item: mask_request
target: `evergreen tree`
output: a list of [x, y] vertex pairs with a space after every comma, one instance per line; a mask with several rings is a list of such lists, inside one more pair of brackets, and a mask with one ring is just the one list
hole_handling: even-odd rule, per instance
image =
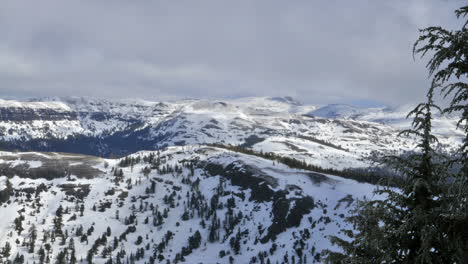
[[65, 251], [60, 251], [58, 255], [57, 254], [56, 262], [54, 263], [59, 264], [65, 264]]
[[3, 257], [5, 257], [7, 259], [9, 258], [11, 250], [11, 246], [9, 242], [6, 242], [1, 252]]
[[62, 220], [63, 213], [63, 209], [62, 205], [59, 205], [58, 209], [56, 211], [56, 215], [53, 221], [54, 223], [54, 230], [57, 234], [61, 234], [62, 232], [61, 228], [62, 228], [63, 225]]
[[37, 237], [37, 230], [35, 225], [33, 224], [32, 224], [29, 230], [29, 242], [28, 253], [34, 253], [35, 245]]
[[72, 238], [70, 238], [68, 246], [68, 249], [72, 251], [75, 249], [74, 239]]
[[75, 249], [74, 248], [71, 250], [69, 263], [72, 264], [76, 264], [77, 262]]
[[[466, 227], [468, 220], [468, 172], [467, 157], [468, 85], [458, 80], [454, 83], [444, 84], [452, 77], [459, 79], [468, 75], [468, 41], [467, 20], [460, 31], [448, 31], [438, 27], [432, 27], [422, 30], [422, 35], [415, 45], [415, 53], [424, 53], [434, 51], [434, 56], [428, 63], [430, 74], [435, 73], [432, 84], [427, 95], [427, 102], [417, 106], [408, 116], [414, 116], [412, 130], [402, 131], [402, 135], [414, 135], [420, 139], [415, 152], [402, 157], [387, 157], [382, 161], [405, 177], [398, 189], [387, 187], [379, 188], [374, 192], [386, 198], [380, 200], [360, 202], [355, 211], [355, 215], [347, 219], [354, 224], [354, 230], [344, 230], [351, 240], [332, 236], [332, 242], [340, 246], [345, 253], [328, 252], [327, 261], [334, 263], [468, 263], [468, 231]], [[455, 159], [448, 162], [433, 149], [436, 139], [431, 132], [432, 109], [437, 108], [433, 102], [433, 92], [441, 87], [445, 97], [454, 92], [454, 96], [448, 108], [444, 109], [444, 113], [462, 112], [459, 124], [465, 130], [465, 140]], [[468, 15], [468, 5], [456, 11], [457, 17]], [[438, 70], [441, 65], [447, 65], [445, 69]], [[427, 45], [419, 47], [425, 40]]]
[[191, 250], [196, 249], [201, 245], [201, 235], [199, 231], [197, 230], [194, 235], [189, 237], [188, 241], [189, 245], [189, 249]]
[[[433, 87], [437, 86], [441, 88], [441, 93], [444, 97], [453, 96], [448, 107], [444, 108], [444, 113], [460, 113], [461, 116], [457, 125], [462, 128], [465, 133], [465, 137], [461, 146], [459, 159], [462, 163], [464, 176], [468, 175], [468, 84], [466, 80], [468, 73], [468, 18], [460, 30], [456, 30], [450, 31], [438, 26], [436, 27], [429, 27], [421, 30], [421, 35], [414, 45], [413, 50], [414, 54], [419, 54], [423, 57], [429, 52], [433, 55], [426, 65], [432, 78]], [[455, 11], [457, 18], [464, 18], [468, 16], [468, 5]]]
[[44, 263], [45, 257], [45, 252], [43, 247], [41, 247], [38, 251], [39, 261], [40, 264]]

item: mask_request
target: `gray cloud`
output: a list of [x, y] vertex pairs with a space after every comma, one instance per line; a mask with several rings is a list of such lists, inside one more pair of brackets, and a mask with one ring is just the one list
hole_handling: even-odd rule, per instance
[[212, 98], [245, 96], [292, 95], [305, 102], [316, 103], [346, 102], [370, 100], [391, 104], [404, 103], [421, 99], [429, 83], [423, 61], [413, 61], [411, 52], [413, 43], [418, 35], [418, 29], [430, 25], [442, 25], [453, 29], [459, 24], [453, 14], [453, 10], [462, 5], [463, 1], [422, 0], [382, 1], [305, 1], [161, 1], [87, 0], [77, 1], [45, 0], [41, 1], [3, 0], [0, 6], [0, 96], [49, 96], [82, 95], [106, 97], [136, 97], [156, 99], [189, 97]]

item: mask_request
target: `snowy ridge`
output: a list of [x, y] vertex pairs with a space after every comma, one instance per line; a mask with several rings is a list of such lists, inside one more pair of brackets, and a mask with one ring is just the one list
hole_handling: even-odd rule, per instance
[[326, 118], [334, 118], [347, 119], [352, 118], [358, 115], [365, 113], [367, 109], [364, 109], [349, 105], [339, 104], [332, 104], [320, 108], [315, 110], [308, 113], [308, 115]]
[[39, 101], [31, 102], [22, 102], [14, 100], [6, 100], [0, 99], [0, 108], [14, 108], [35, 109], [33, 110], [42, 109], [50, 109], [58, 111], [71, 111], [70, 107], [66, 104], [62, 102], [43, 102]]

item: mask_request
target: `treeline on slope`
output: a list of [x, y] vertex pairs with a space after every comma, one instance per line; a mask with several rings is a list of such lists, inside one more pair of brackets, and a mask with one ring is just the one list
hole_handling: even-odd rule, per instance
[[0, 165], [0, 175], [10, 178], [17, 176], [21, 178], [37, 179], [42, 178], [48, 180], [63, 178], [69, 175], [69, 163], [57, 160], [47, 166], [43, 166], [36, 168], [31, 169], [29, 165], [23, 164], [12, 166], [6, 163]]
[[293, 135], [298, 138], [304, 139], [309, 141], [313, 142], [326, 146], [340, 150], [344, 151], [349, 152], [349, 149], [343, 148], [342, 146], [334, 144], [330, 142], [313, 137], [309, 136], [302, 135], [295, 133]]
[[21, 178], [36, 179], [43, 179], [50, 180], [67, 177], [68, 179], [72, 175], [78, 178], [83, 178], [90, 179], [102, 173], [100, 170], [93, 167], [88, 164], [72, 164], [66, 160], [56, 159], [43, 159], [40, 167], [32, 167], [26, 163], [17, 165], [13, 165], [8, 163], [0, 163], [0, 175], [9, 178], [16, 176]]
[[241, 146], [225, 145], [216, 143], [214, 144], [208, 144], [211, 146], [226, 149], [232, 151], [276, 161], [292, 168], [317, 172], [334, 175], [349, 179], [355, 180], [362, 183], [368, 183], [376, 185], [380, 185], [396, 187], [403, 181], [399, 178], [383, 170], [380, 171], [376, 170], [374, 171], [362, 168], [354, 169], [351, 168], [342, 170], [327, 168], [309, 164], [302, 160], [299, 160], [294, 158], [281, 156], [271, 152], [258, 152]]
[[148, 128], [133, 132], [130, 127], [129, 129], [116, 132], [110, 135], [102, 135], [102, 137], [95, 136], [77, 135], [69, 136], [65, 138], [55, 138], [50, 135], [44, 138], [29, 139], [25, 138], [10, 141], [0, 140], [0, 149], [8, 151], [27, 151], [56, 152], [75, 153], [110, 158], [119, 158], [141, 150], [145, 150], [154, 143], [159, 141], [163, 138], [157, 137], [153, 137], [150, 141], [140, 139], [147, 138]]

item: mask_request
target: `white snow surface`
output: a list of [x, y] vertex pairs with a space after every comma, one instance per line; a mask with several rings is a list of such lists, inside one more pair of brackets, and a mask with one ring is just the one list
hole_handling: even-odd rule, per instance
[[69, 111], [71, 110], [66, 103], [60, 102], [43, 102], [41, 101], [25, 102], [13, 100], [8, 100], [0, 99], [0, 108], [10, 108], [10, 107], [14, 108], [35, 109], [51, 109], [59, 111]]
[[[344, 220], [356, 199], [373, 196], [374, 186], [330, 175], [323, 175], [325, 181], [315, 183], [308, 175], [308, 171], [298, 170], [264, 159], [217, 148], [202, 146], [184, 146], [169, 148], [159, 152], [142, 151], [129, 156], [134, 158], [147, 156], [152, 153], [162, 162], [161, 168], [168, 165], [182, 165], [182, 161], [196, 160], [220, 165], [224, 167], [230, 164], [245, 164], [255, 169], [258, 173], [267, 175], [278, 184], [268, 187], [275, 191], [288, 190], [287, 199], [310, 197], [314, 200], [315, 207], [303, 217], [298, 226], [291, 227], [279, 234], [275, 241], [262, 243], [257, 240], [265, 235], [273, 221], [272, 202], [258, 202], [250, 201], [250, 188], [242, 189], [220, 175], [212, 175], [202, 168], [195, 168], [193, 176], [185, 166], [180, 173], [162, 173], [153, 168], [147, 177], [142, 174], [142, 169], [151, 165], [142, 161], [132, 166], [122, 168], [124, 175], [123, 181], [115, 184], [112, 170], [119, 169], [118, 164], [120, 160], [108, 159], [98, 159], [92, 166], [102, 171], [102, 174], [89, 178], [60, 178], [51, 180], [22, 178], [15, 176], [9, 180], [18, 194], [11, 198], [9, 203], [0, 204], [0, 247], [8, 241], [12, 247], [12, 257], [19, 253], [25, 255], [25, 262], [33, 263], [37, 256], [26, 252], [28, 248], [14, 242], [28, 240], [32, 226], [35, 225], [38, 233], [35, 250], [40, 248], [45, 232], [51, 232], [54, 227], [53, 222], [57, 208], [61, 205], [67, 211], [63, 217], [63, 232], [68, 232], [68, 238], [61, 244], [61, 238], [57, 238], [54, 242], [48, 241], [51, 245], [51, 262], [73, 237], [76, 250], [77, 260], [86, 259], [86, 254], [96, 239], [106, 232], [107, 227], [111, 227], [112, 233], [107, 239], [107, 245], [112, 245], [114, 235], [118, 237], [129, 227], [123, 221], [133, 213], [136, 217], [136, 232], [127, 234], [126, 240], [121, 240], [117, 250], [112, 251], [111, 256], [115, 258], [118, 251], [122, 248], [129, 254], [150, 243], [150, 250], [146, 250], [144, 259], [135, 263], [146, 263], [154, 245], [160, 243], [163, 236], [169, 230], [175, 234], [161, 254], [172, 262], [178, 252], [188, 245], [188, 237], [198, 230], [202, 237], [201, 246], [190, 254], [180, 263], [229, 263], [229, 256], [234, 257], [234, 263], [247, 263], [261, 251], [268, 252], [274, 243], [278, 249], [272, 254], [268, 253], [271, 263], [282, 262], [284, 255], [298, 257], [293, 248], [296, 241], [300, 240], [304, 231], [308, 230], [312, 236], [305, 240], [304, 253], [308, 263], [322, 263], [314, 259], [318, 253], [325, 249], [339, 250], [330, 244], [329, 235], [340, 235], [340, 228], [351, 228]], [[234, 197], [236, 205], [234, 209], [235, 214], [241, 211], [244, 217], [231, 234], [227, 234], [221, 226], [219, 241], [208, 242], [210, 220], [205, 220], [207, 227], [201, 227], [201, 217], [196, 214], [187, 221], [180, 219], [188, 203], [186, 194], [199, 190], [208, 203], [221, 185], [225, 193], [220, 196], [220, 201], [226, 205], [227, 199]], [[89, 194], [82, 200], [64, 192], [63, 184], [72, 184], [76, 186], [89, 186]], [[243, 231], [248, 230], [247, 234], [242, 235], [240, 253], [235, 255], [229, 244], [230, 239], [236, 235], [237, 230]], [[151, 204], [160, 212], [168, 210], [164, 223], [158, 227], [153, 226]], [[20, 190], [30, 187], [36, 188], [43, 183], [48, 189], [39, 193], [33, 200]], [[89, 243], [83, 242], [75, 234], [78, 226], [83, 226], [85, 233], [93, 225], [94, 231], [88, 237]], [[25, 218], [21, 225], [24, 230], [20, 233], [15, 230], [14, 220], [22, 214]], [[163, 200], [173, 192], [177, 192], [173, 209]], [[223, 224], [228, 210], [225, 206], [215, 211]], [[99, 245], [94, 263], [105, 263], [107, 258], [99, 257], [104, 247]], [[16, 156], [19, 163], [24, 154], [1, 152], [0, 158]], [[156, 178], [162, 180], [156, 182], [155, 194], [144, 192]], [[0, 174], [0, 192], [5, 190], [6, 177]], [[187, 179], [200, 181], [198, 187], [186, 183]], [[339, 200], [352, 196], [351, 205]], [[144, 239], [142, 245], [135, 245], [139, 235]], [[110, 207], [100, 211], [101, 205], [110, 202]], [[60, 158], [60, 154], [45, 154], [50, 158]], [[221, 259], [219, 254], [222, 249], [229, 254]], [[84, 215], [80, 216], [79, 207], [84, 204]], [[245, 193], [245, 200], [235, 194]], [[129, 194], [126, 198], [118, 198], [123, 193]], [[36, 198], [42, 206], [37, 207]], [[120, 217], [116, 220], [116, 210]], [[64, 155], [63, 159], [71, 158]], [[144, 222], [148, 216], [149, 222]], [[33, 163], [36, 167], [41, 164]]]

